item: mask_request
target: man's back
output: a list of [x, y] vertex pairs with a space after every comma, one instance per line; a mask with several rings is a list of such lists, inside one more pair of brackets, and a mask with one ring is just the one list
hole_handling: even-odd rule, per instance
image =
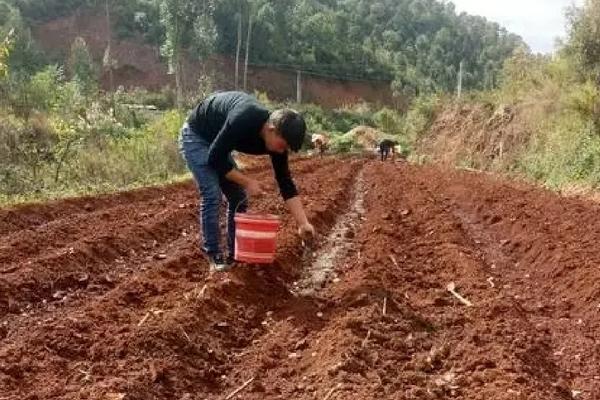
[[234, 115], [244, 112], [255, 112], [261, 122], [265, 122], [269, 115], [269, 111], [259, 104], [254, 97], [243, 92], [235, 91], [215, 93], [204, 100], [193, 110], [188, 118], [188, 123], [192, 129], [200, 134], [209, 141], [215, 138], [228, 119]]

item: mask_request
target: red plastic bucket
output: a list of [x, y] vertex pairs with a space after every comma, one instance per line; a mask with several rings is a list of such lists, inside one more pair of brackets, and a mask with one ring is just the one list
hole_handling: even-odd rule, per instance
[[274, 215], [262, 214], [236, 213], [235, 218], [236, 227], [235, 234], [235, 260], [241, 262], [257, 264], [271, 264], [275, 261], [276, 245], [276, 238], [278, 230], [280, 226], [280, 218]]

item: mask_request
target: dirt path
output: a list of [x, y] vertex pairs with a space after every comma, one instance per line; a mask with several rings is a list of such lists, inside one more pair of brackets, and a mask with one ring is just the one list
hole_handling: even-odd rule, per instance
[[[598, 223], [600, 207], [584, 200], [561, 198], [552, 193], [479, 175], [373, 161], [324, 159], [298, 161], [293, 168], [308, 203], [308, 213], [324, 237], [319, 246], [306, 250], [295, 234], [293, 224], [275, 193], [252, 203], [253, 208], [284, 215], [284, 226], [278, 238], [278, 262], [270, 267], [240, 269], [230, 274], [210, 276], [197, 248], [196, 195], [192, 184], [115, 195], [0, 211], [0, 321], [0, 399], [223, 399], [240, 389], [232, 398], [247, 399], [573, 399], [600, 399], [600, 309]], [[473, 307], [464, 306], [446, 288], [451, 281]], [[260, 178], [271, 174], [266, 165], [251, 167], [251, 173]]]

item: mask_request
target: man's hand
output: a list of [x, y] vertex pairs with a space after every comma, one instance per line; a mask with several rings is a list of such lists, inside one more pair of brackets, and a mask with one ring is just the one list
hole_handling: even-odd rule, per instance
[[303, 240], [304, 241], [309, 241], [315, 237], [315, 230], [313, 226], [309, 223], [305, 213], [301, 202], [298, 196], [287, 200], [286, 203], [288, 206], [298, 225], [298, 233]]
[[316, 233], [314, 228], [311, 224], [307, 222], [307, 223], [300, 225], [299, 230], [298, 228], [298, 233], [301, 237], [301, 238], [306, 240], [308, 239], [312, 239], [315, 237]]
[[245, 185], [245, 188], [248, 193], [249, 196], [257, 196], [263, 194], [263, 191], [259, 182], [253, 179], [248, 179]]
[[257, 181], [248, 177], [236, 169], [232, 169], [230, 172], [225, 175], [225, 178], [237, 184], [242, 186], [247, 192], [249, 196], [256, 196], [262, 194], [263, 192], [260, 182]]

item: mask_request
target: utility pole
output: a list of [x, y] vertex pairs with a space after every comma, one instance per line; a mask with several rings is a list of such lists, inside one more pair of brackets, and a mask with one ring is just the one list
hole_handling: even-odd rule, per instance
[[302, 103], [302, 77], [301, 72], [299, 69], [297, 72], [297, 80], [296, 84], [297, 90], [297, 97], [296, 101], [298, 104]]
[[107, 60], [109, 77], [109, 87], [113, 118], [116, 114], [116, 107], [114, 93], [114, 85], [113, 68], [112, 51], [111, 47], [112, 43], [112, 30], [110, 14], [109, 0], [105, 0], [106, 14], [106, 20], [108, 36], [107, 39], [107, 47], [105, 56], [105, 60]]
[[460, 63], [459, 69], [458, 82], [457, 96], [459, 100], [460, 99], [462, 95], [462, 90], [463, 72], [464, 64], [462, 60]]

